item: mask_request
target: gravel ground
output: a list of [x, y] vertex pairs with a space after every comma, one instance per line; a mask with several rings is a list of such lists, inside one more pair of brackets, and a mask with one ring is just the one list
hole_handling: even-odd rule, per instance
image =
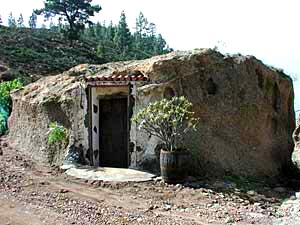
[[150, 182], [136, 183], [131, 182], [123, 183], [117, 183], [97, 181], [91, 181], [73, 178], [54, 168], [49, 168], [32, 161], [27, 157], [10, 146], [5, 137], [1, 137], [0, 143], [0, 225], [39, 225], [43, 224], [52, 225], [65, 225], [76, 224], [80, 225], [111, 224], [148, 224], [163, 225], [206, 224], [221, 225], [219, 224], [242, 225], [256, 224], [265, 225], [271, 224], [280, 225], [292, 225], [300, 224], [300, 203], [297, 186], [292, 189], [278, 184], [267, 185], [259, 182], [246, 182], [242, 183], [225, 180], [212, 180], [190, 177], [184, 185], [170, 185], [166, 184], [158, 178]]

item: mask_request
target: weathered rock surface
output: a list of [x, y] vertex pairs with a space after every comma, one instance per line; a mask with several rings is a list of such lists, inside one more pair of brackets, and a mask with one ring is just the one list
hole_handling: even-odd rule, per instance
[[84, 140], [83, 136], [86, 136], [84, 126], [84, 120], [83, 113], [84, 107], [81, 101], [82, 95], [86, 95], [81, 90], [80, 82], [76, 81], [76, 78], [64, 74], [57, 76], [52, 76], [43, 78], [38, 81], [27, 86], [21, 90], [12, 94], [13, 102], [13, 110], [8, 122], [8, 125], [10, 130], [9, 134], [16, 147], [29, 153], [36, 160], [47, 163], [56, 164], [61, 164], [64, 160], [65, 155], [68, 153], [63, 146], [52, 146], [48, 144], [49, 123], [57, 121], [70, 130], [70, 137], [68, 149], [72, 147], [75, 143], [78, 147]]
[[[136, 110], [140, 109], [152, 101], [174, 95], [185, 95], [193, 104], [193, 109], [201, 121], [198, 132], [186, 138], [186, 144], [191, 149], [193, 156], [193, 171], [200, 174], [205, 173], [215, 175], [220, 175], [228, 172], [233, 174], [244, 175], [270, 176], [277, 175], [287, 166], [291, 163], [291, 156], [293, 149], [292, 133], [295, 127], [294, 110], [293, 106], [294, 94], [291, 79], [281, 71], [268, 67], [252, 56], [226, 56], [209, 49], [203, 49], [190, 52], [177, 52], [141, 61], [111, 63], [98, 66], [94, 65], [80, 65], [61, 75], [43, 78], [35, 83], [28, 85], [24, 89], [13, 94], [13, 111], [10, 121], [10, 138], [16, 142], [17, 146], [31, 153], [35, 158], [45, 161], [49, 152], [47, 141], [48, 124], [54, 120], [62, 123], [71, 130], [70, 144], [82, 147], [85, 155], [88, 151], [88, 123], [85, 113], [87, 105], [84, 84], [80, 78], [93, 75], [106, 74], [130, 73], [137, 70], [149, 76], [150, 83], [139, 86], [137, 91]], [[159, 141], [142, 133], [132, 124], [130, 134], [132, 139], [136, 137], [134, 151], [130, 158], [139, 167], [152, 167], [157, 160], [157, 153]], [[65, 155], [65, 151], [59, 155]]]
[[293, 133], [293, 139], [295, 146], [294, 151], [292, 155], [292, 159], [293, 163], [297, 166], [296, 167], [300, 169], [300, 117], [298, 117], [296, 127]]

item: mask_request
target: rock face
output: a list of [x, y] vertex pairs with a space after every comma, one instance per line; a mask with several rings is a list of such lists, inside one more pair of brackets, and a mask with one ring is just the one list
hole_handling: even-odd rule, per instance
[[[57, 76], [45, 77], [36, 82], [26, 86], [24, 89], [12, 94], [13, 102], [13, 110], [8, 122], [9, 130], [9, 135], [12, 141], [18, 149], [25, 151], [31, 155], [36, 161], [57, 165], [62, 164], [66, 155], [70, 154], [68, 149], [72, 150], [76, 146], [80, 146], [86, 142], [85, 138], [87, 135], [84, 123], [84, 114], [85, 106], [81, 98], [84, 98], [85, 94], [82, 90], [81, 84], [73, 77], [64, 74]], [[49, 123], [55, 121], [63, 125], [70, 130], [69, 139], [69, 147], [59, 145], [55, 146], [48, 144]]]
[[[17, 146], [27, 151], [39, 160], [61, 163], [64, 156], [72, 146], [82, 149], [82, 154], [88, 164], [89, 136], [87, 109], [88, 101], [84, 83], [80, 78], [93, 75], [127, 73], [138, 71], [150, 77], [150, 83], [138, 85], [133, 114], [154, 100], [175, 95], [184, 95], [192, 102], [195, 114], [201, 121], [197, 132], [186, 139], [186, 144], [192, 153], [192, 172], [200, 174], [221, 175], [228, 173], [240, 175], [271, 176], [278, 175], [284, 168], [290, 164], [293, 148], [292, 133], [295, 127], [294, 110], [293, 106], [294, 94], [291, 79], [281, 71], [268, 67], [252, 56], [226, 56], [209, 49], [203, 49], [190, 52], [176, 52], [141, 61], [135, 61], [119, 63], [112, 63], [98, 66], [92, 65], [83, 65], [76, 67], [61, 75], [44, 78], [13, 94], [13, 111], [10, 121], [10, 138], [15, 141]], [[156, 138], [150, 137], [138, 130], [135, 125], [131, 123], [130, 138], [132, 149], [130, 155], [131, 165], [140, 168], [154, 170], [158, 163], [158, 154], [160, 143]], [[49, 147], [47, 143], [48, 124], [54, 120], [62, 123], [69, 129], [71, 134], [68, 148], [59, 153], [54, 153], [55, 157], [49, 157]]]
[[298, 117], [296, 127], [293, 133], [293, 138], [295, 146], [294, 151], [292, 155], [292, 160], [294, 164], [295, 164], [297, 168], [300, 168], [300, 117]]

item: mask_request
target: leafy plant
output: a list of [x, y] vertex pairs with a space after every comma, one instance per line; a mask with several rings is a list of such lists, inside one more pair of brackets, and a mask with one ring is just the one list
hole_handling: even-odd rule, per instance
[[190, 111], [192, 104], [185, 97], [181, 96], [182, 97], [174, 97], [170, 99], [164, 99], [151, 103], [146, 107], [139, 112], [133, 117], [132, 121], [138, 124], [140, 129], [151, 135], [158, 137], [162, 141], [164, 145], [165, 150], [172, 151], [177, 151], [183, 148], [183, 144], [184, 138], [187, 133], [192, 130], [196, 130], [199, 119], [194, 117], [194, 112]]
[[12, 81], [8, 81], [0, 83], [0, 107], [1, 105], [4, 109], [9, 111], [10, 107], [10, 92], [13, 90], [21, 88], [23, 86], [22, 82], [18, 79], [16, 79]]
[[13, 90], [20, 88], [24, 85], [22, 83], [20, 80], [16, 79], [16, 80], [4, 82], [0, 83], [0, 135], [4, 133], [7, 129], [7, 121], [8, 119], [11, 106], [10, 92]]
[[48, 142], [50, 144], [67, 142], [69, 134], [68, 129], [66, 128], [62, 125], [56, 122], [53, 122], [49, 124], [49, 127]]
[[9, 112], [7, 110], [3, 110], [5, 109], [0, 105], [0, 135], [4, 133], [5, 133], [5, 132], [7, 129], [7, 120], [9, 116]]

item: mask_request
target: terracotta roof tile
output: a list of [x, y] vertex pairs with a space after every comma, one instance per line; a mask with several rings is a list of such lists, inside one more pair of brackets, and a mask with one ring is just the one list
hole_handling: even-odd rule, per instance
[[113, 73], [109, 75], [98, 75], [87, 77], [86, 80], [87, 82], [100, 81], [148, 81], [149, 79], [149, 77], [141, 73], [142, 72], [136, 73], [136, 72], [131, 74], [125, 73]]

